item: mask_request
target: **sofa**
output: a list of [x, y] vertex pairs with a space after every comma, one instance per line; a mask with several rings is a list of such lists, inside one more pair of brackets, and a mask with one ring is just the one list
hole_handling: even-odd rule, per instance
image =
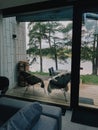
[[61, 108], [55, 106], [45, 105], [47, 104], [42, 104], [38, 102], [34, 102], [24, 101], [16, 99], [13, 99], [5, 97], [1, 97], [0, 100], [0, 130], [47, 130], [61, 130], [62, 118], [62, 113]]
[[9, 85], [9, 79], [8, 78], [4, 76], [0, 76], [0, 97], [5, 94], [8, 89]]

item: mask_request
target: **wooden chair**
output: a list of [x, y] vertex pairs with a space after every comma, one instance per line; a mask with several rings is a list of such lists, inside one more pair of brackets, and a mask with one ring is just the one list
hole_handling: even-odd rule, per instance
[[71, 79], [71, 74], [69, 73], [65, 73], [67, 74], [63, 74], [60, 76], [58, 76], [50, 80], [48, 86], [48, 92], [51, 93], [53, 89], [61, 89], [62, 90], [63, 89], [65, 100], [67, 101], [66, 97], [66, 93], [68, 86], [67, 86]]
[[34, 85], [38, 83], [41, 83], [40, 87], [41, 85], [41, 88], [44, 88], [44, 83], [42, 79], [36, 76], [24, 71], [21, 71], [20, 74], [24, 79], [24, 80], [27, 84], [27, 85], [25, 93], [28, 89], [28, 88], [30, 85]]
[[47, 70], [49, 70], [49, 76], [53, 77], [54, 76], [58, 74], [58, 72], [54, 71], [54, 69], [55, 68], [51, 67]]

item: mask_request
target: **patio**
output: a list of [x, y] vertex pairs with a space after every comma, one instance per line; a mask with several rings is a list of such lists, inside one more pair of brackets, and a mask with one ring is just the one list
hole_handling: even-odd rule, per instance
[[[59, 89], [53, 89], [51, 93], [49, 95], [47, 89], [50, 77], [49, 76], [45, 77], [41, 76], [41, 77], [43, 80], [45, 85], [45, 89], [40, 87], [40, 84], [36, 84], [33, 86], [28, 87], [27, 91], [26, 92], [26, 87], [23, 87], [17, 86], [12, 89], [9, 89], [6, 94], [6, 96], [11, 96], [25, 99], [41, 101], [41, 102], [57, 104], [65, 106], [69, 106], [70, 104], [70, 83], [68, 83], [68, 88], [69, 88], [67, 92], [66, 93], [67, 103], [65, 100], [64, 93], [65, 92]], [[90, 106], [91, 107], [98, 108], [98, 96], [97, 98], [98, 92], [98, 86], [96, 85], [92, 85], [82, 84], [81, 82], [80, 86], [79, 99], [80, 97], [79, 101], [79, 105], [88, 106], [88, 107]]]
[[[6, 94], [7, 96], [11, 96], [23, 98], [25, 99], [36, 100], [44, 102], [53, 103], [63, 105], [68, 105], [69, 107], [70, 100], [69, 100], [70, 98], [70, 89], [66, 94], [68, 101], [66, 102], [65, 103], [64, 91], [60, 89], [53, 89], [51, 93], [49, 95], [47, 89], [50, 78], [50, 76], [44, 76], [46, 77], [42, 76], [38, 76], [43, 79], [45, 86], [45, 88], [41, 88], [40, 85], [40, 83], [36, 84], [32, 86], [29, 86], [26, 92], [27, 85], [26, 87], [23, 87], [17, 86], [13, 88], [8, 90]], [[70, 82], [68, 86], [70, 87]]]

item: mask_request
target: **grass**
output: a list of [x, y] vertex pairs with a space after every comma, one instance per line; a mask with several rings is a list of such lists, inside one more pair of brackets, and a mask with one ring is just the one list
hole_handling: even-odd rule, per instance
[[50, 74], [45, 72], [41, 72], [35, 71], [37, 72], [29, 72], [32, 74], [40, 75], [44, 76], [48, 76]]
[[[98, 85], [98, 76], [96, 75], [90, 75], [86, 74], [88, 75], [81, 75], [80, 77], [82, 81], [82, 83], [89, 84]], [[32, 74], [40, 75], [45, 76], [49, 76], [49, 75], [48, 71], [47, 73], [45, 72], [41, 72], [35, 71], [37, 72], [29, 72]]]
[[98, 85], [98, 76], [96, 75], [81, 75], [80, 79], [81, 78], [82, 79], [82, 83], [90, 84], [97, 85]]

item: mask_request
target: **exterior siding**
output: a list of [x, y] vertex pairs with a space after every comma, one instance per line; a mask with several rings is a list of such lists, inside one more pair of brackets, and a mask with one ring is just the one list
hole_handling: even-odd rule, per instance
[[[0, 24], [2, 24], [2, 35], [1, 33], [2, 37], [2, 41], [1, 39], [0, 44], [3, 44], [1, 45], [0, 46], [2, 51], [0, 57], [0, 70], [1, 70], [0, 74], [1, 76], [5, 76], [9, 78], [10, 84], [9, 88], [15, 87], [17, 83], [17, 63], [22, 60], [25, 61], [26, 61], [26, 38], [25, 23], [19, 23], [17, 22], [15, 17], [11, 17], [9, 18], [1, 18], [1, 20]], [[16, 36], [16, 38], [13, 38], [13, 34], [17, 35]]]

